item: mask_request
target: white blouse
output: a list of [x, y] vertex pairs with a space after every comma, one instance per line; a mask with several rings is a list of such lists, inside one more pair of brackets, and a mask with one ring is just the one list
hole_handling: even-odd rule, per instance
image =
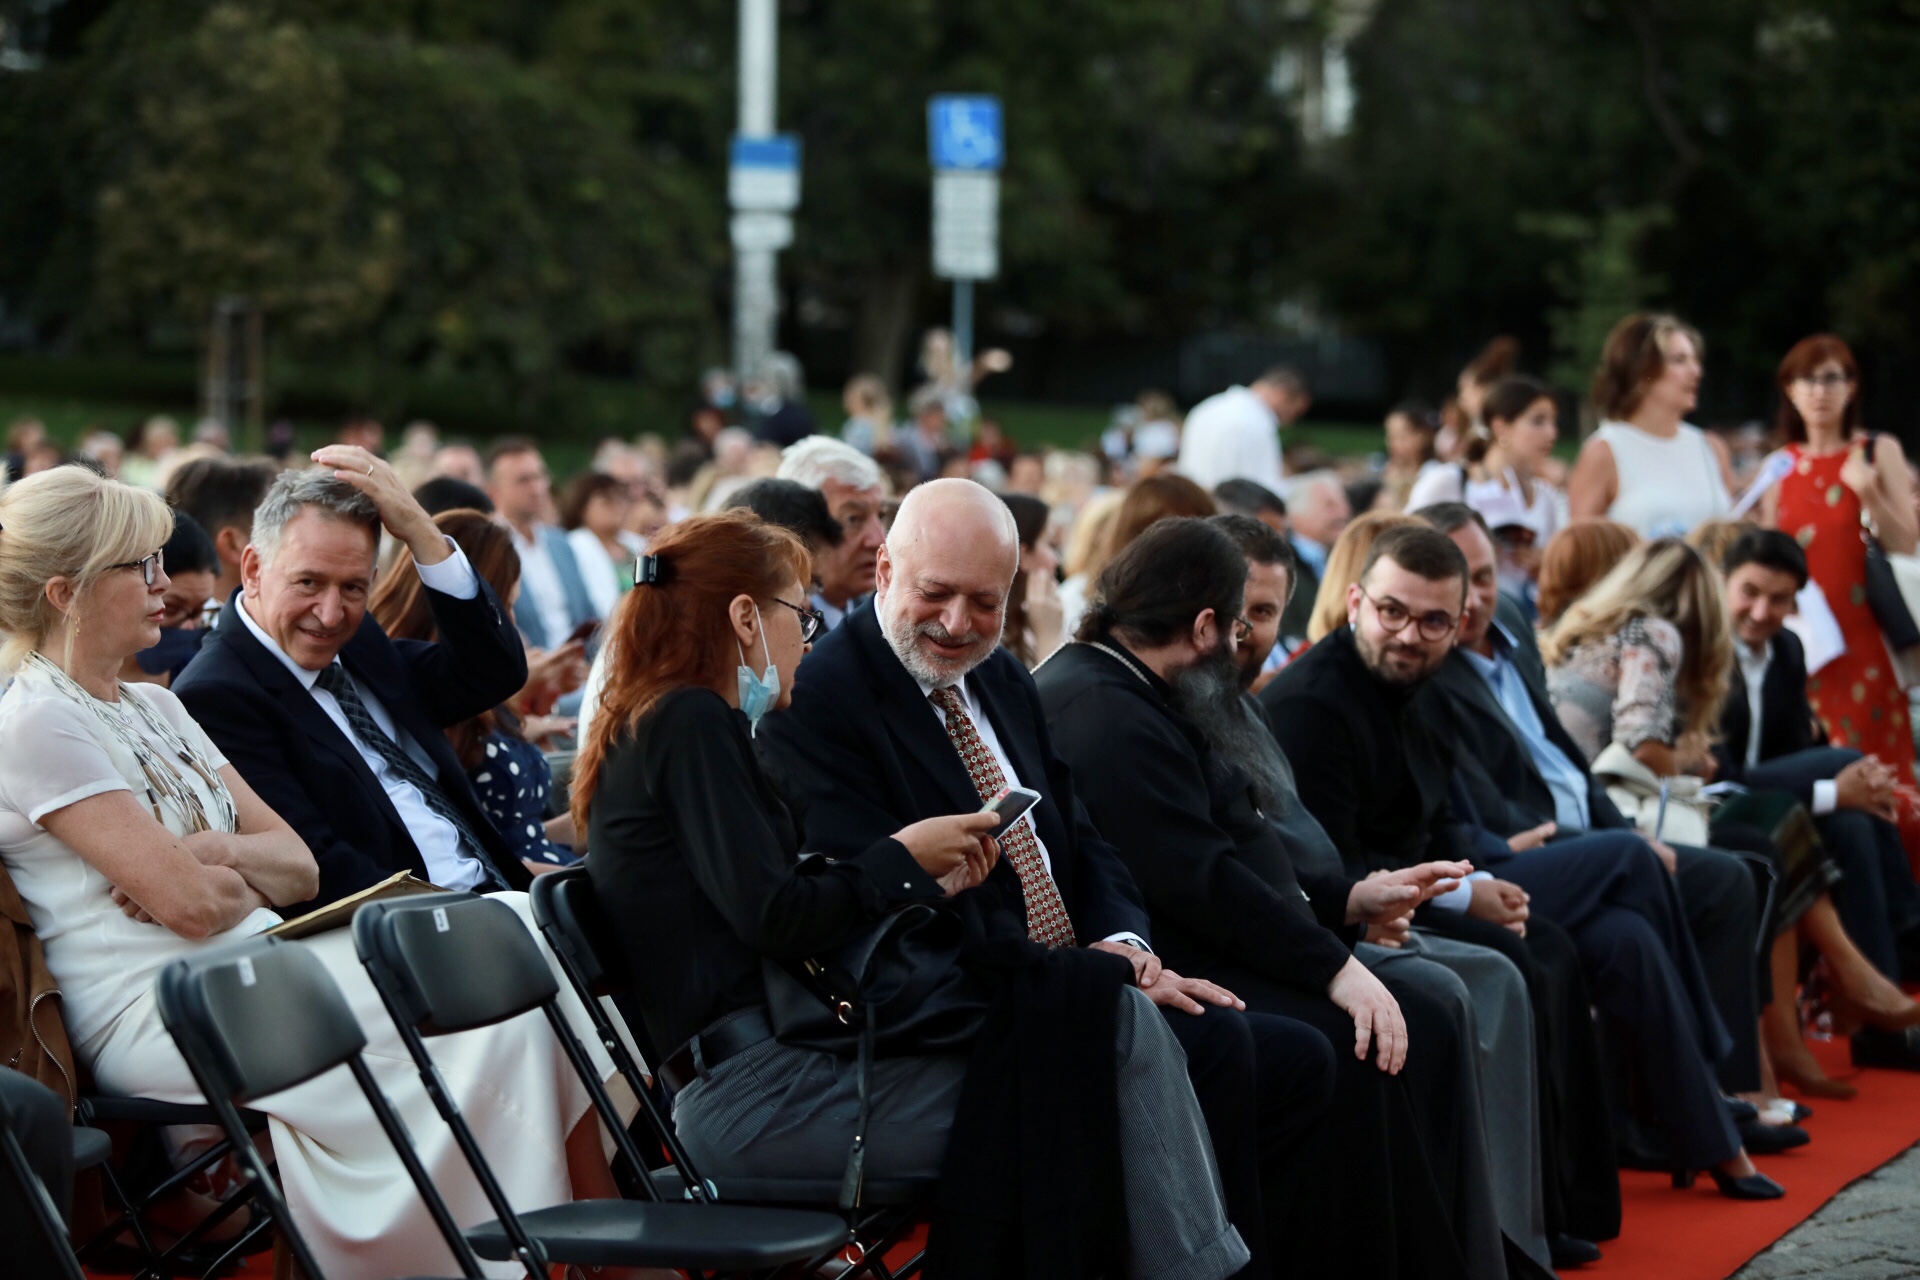
[[[81, 1049], [153, 986], [161, 967], [182, 955], [261, 932], [281, 922], [276, 912], [260, 907], [227, 931], [204, 940], [185, 939], [160, 924], [131, 920], [111, 899], [112, 882], [39, 824], [44, 816], [96, 795], [123, 789], [145, 798], [146, 778], [134, 754], [99, 723], [92, 711], [56, 689], [46, 674], [24, 667], [0, 701], [0, 857], [27, 907], [63, 999], [65, 1019], [72, 1042]], [[122, 697], [140, 697], [216, 768], [227, 761], [171, 691], [156, 685], [122, 685]], [[121, 703], [110, 707], [165, 754], [164, 747], [129, 708]], [[216, 807], [208, 786], [193, 770], [181, 771], [209, 812]], [[178, 837], [188, 835], [186, 823], [163, 804], [164, 825]]]

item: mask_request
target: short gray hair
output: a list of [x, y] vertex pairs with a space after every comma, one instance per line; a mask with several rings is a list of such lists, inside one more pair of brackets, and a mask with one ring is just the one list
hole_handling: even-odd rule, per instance
[[862, 490], [885, 486], [885, 477], [878, 464], [853, 446], [827, 436], [812, 435], [790, 446], [784, 451], [776, 476], [818, 490], [829, 480]]
[[377, 551], [382, 526], [378, 508], [369, 496], [334, 475], [329, 468], [316, 467], [282, 472], [273, 482], [254, 514], [251, 541], [263, 563], [272, 563], [286, 525], [304, 510], [314, 509], [333, 519], [363, 527], [370, 533]]

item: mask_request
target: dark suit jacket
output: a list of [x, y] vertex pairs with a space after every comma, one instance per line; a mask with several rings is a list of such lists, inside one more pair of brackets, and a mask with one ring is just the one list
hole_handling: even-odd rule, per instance
[[1295, 564], [1296, 582], [1282, 617], [1279, 635], [1284, 638], [1302, 638], [1306, 636], [1320, 582], [1318, 574], [1310, 563], [1295, 550]]
[[[853, 857], [907, 825], [932, 816], [977, 811], [982, 802], [936, 711], [888, 646], [870, 602], [819, 641], [797, 670], [791, 708], [764, 717], [755, 738], [763, 766], [803, 828], [802, 847], [838, 858]], [[1031, 815], [1078, 939], [1083, 945], [1126, 931], [1151, 940], [1150, 924], [1138, 890], [1117, 853], [1100, 837], [1077, 799], [1067, 766], [1055, 755], [1034, 681], [1017, 659], [1000, 648], [967, 677], [1023, 785], [1042, 794]], [[1003, 858], [980, 887], [959, 896], [1003, 929], [1025, 931], [1024, 903], [1015, 871]]]
[[1770, 641], [1770, 660], [1762, 682], [1759, 763], [1749, 769], [1744, 761], [1752, 719], [1746, 683], [1736, 664], [1721, 720], [1722, 739], [1713, 748], [1718, 764], [1717, 779], [1738, 782], [1753, 788], [1790, 791], [1810, 806], [1814, 782], [1833, 778], [1843, 767], [1860, 758], [1860, 752], [1830, 747], [1815, 734], [1815, 717], [1806, 692], [1808, 679], [1802, 642], [1793, 632], [1783, 629]]
[[[1506, 837], [1557, 818], [1552, 794], [1526, 743], [1466, 654], [1455, 650], [1432, 679], [1438, 697], [1429, 708], [1437, 718], [1436, 729], [1453, 743], [1460, 782], [1482, 825]], [[1521, 677], [1549, 739], [1585, 774], [1585, 757], [1562, 726], [1548, 696], [1544, 669], [1531, 626], [1517, 603], [1502, 595], [1495, 618], [1516, 641], [1511, 661]], [[1624, 827], [1628, 824], [1607, 796], [1603, 784], [1587, 772], [1590, 825], [1593, 829]]]
[[[300, 834], [318, 863], [321, 888], [314, 901], [284, 910], [289, 917], [331, 902], [403, 870], [429, 878], [416, 844], [358, 750], [310, 694], [237, 616], [237, 590], [222, 624], [210, 633], [200, 652], [172, 688], [253, 790]], [[488, 819], [443, 731], [503, 703], [527, 681], [527, 666], [519, 635], [484, 580], [475, 599], [459, 600], [430, 589], [426, 593], [442, 641], [391, 641], [369, 614], [338, 656], [351, 675], [379, 698], [394, 722], [424, 748], [435, 764], [441, 788], [486, 846], [486, 853], [509, 887], [526, 888], [531, 878]]]
[[1345, 927], [1345, 908], [1353, 880], [1340, 873], [1317, 876], [1296, 870], [1279, 836], [1253, 801], [1249, 775], [1215, 754], [1200, 727], [1171, 708], [1166, 682], [1142, 666], [1139, 674], [1091, 645], [1073, 644], [1056, 653], [1035, 678], [1058, 748], [1075, 774], [1091, 816], [1109, 833], [1142, 891], [1156, 928], [1155, 950], [1179, 973], [1203, 976], [1229, 964], [1245, 965], [1280, 983], [1320, 994], [1348, 959], [1359, 933]]
[[1357, 652], [1350, 627], [1341, 627], [1289, 664], [1257, 695], [1274, 735], [1294, 767], [1301, 799], [1339, 849], [1348, 874], [1357, 878], [1376, 870], [1393, 870], [1428, 860], [1462, 856], [1448, 797], [1452, 754], [1414, 707], [1435, 692], [1424, 686], [1411, 690], [1388, 686], [1374, 678]]

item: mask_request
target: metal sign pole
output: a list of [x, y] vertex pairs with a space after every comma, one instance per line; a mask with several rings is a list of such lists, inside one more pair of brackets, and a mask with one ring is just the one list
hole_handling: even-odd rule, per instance
[[[738, 126], [729, 183], [735, 268], [733, 364], [741, 381], [757, 376], [774, 346], [780, 304], [777, 275], [777, 252], [791, 241], [790, 211], [797, 203], [797, 148], [791, 150], [790, 189], [770, 190], [766, 182], [753, 182], [781, 169], [778, 156], [756, 148], [743, 158], [742, 144], [774, 140], [777, 79], [777, 0], [739, 0], [739, 49]], [[742, 169], [749, 173], [743, 184]]]
[[966, 391], [971, 394], [971, 373], [973, 353], [974, 304], [974, 281], [968, 277], [953, 281], [952, 306], [953, 358], [956, 375]]

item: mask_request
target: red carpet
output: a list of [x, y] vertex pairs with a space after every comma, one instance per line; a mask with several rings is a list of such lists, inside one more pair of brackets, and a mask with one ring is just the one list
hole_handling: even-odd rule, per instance
[[1787, 1196], [1772, 1202], [1735, 1202], [1720, 1196], [1704, 1175], [1690, 1191], [1674, 1191], [1665, 1175], [1622, 1172], [1624, 1216], [1622, 1237], [1602, 1245], [1604, 1261], [1564, 1275], [1586, 1277], [1631, 1277], [1635, 1280], [1722, 1280], [1812, 1214], [1847, 1184], [1869, 1173], [1920, 1140], [1920, 1074], [1882, 1070], [1856, 1071], [1849, 1063], [1844, 1040], [1810, 1046], [1829, 1074], [1856, 1084], [1860, 1095], [1851, 1101], [1807, 1100], [1816, 1114], [1805, 1124], [1813, 1142], [1799, 1150], [1756, 1160], [1757, 1167], [1787, 1188]]
[[[1604, 1261], [1565, 1275], [1612, 1280], [1722, 1280], [1812, 1214], [1847, 1184], [1869, 1173], [1920, 1140], [1920, 1075], [1884, 1070], [1855, 1071], [1849, 1064], [1844, 1042], [1811, 1045], [1829, 1074], [1848, 1079], [1861, 1091], [1852, 1101], [1811, 1100], [1816, 1113], [1806, 1126], [1814, 1140], [1804, 1149], [1755, 1161], [1759, 1167], [1788, 1189], [1783, 1200], [1759, 1203], [1735, 1202], [1720, 1196], [1704, 1176], [1691, 1191], [1674, 1191], [1664, 1175], [1622, 1172], [1624, 1219], [1621, 1238], [1603, 1244]], [[252, 1259], [239, 1280], [269, 1280], [271, 1254]]]

